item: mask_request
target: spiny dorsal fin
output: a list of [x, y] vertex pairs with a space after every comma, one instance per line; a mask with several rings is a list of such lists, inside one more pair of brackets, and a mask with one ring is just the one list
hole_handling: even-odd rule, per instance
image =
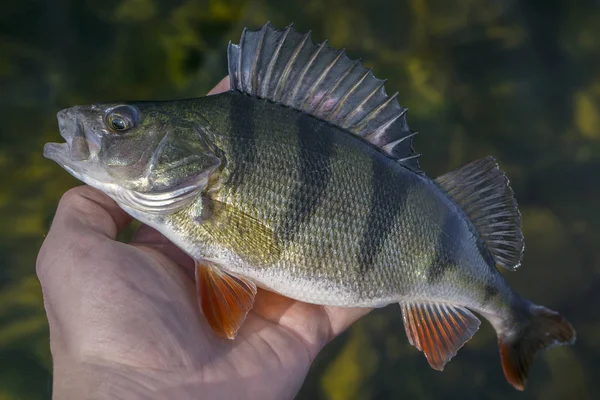
[[370, 69], [363, 67], [358, 60], [350, 60], [343, 51], [333, 49], [324, 42], [316, 45], [310, 38], [310, 33], [300, 34], [290, 26], [284, 30], [275, 30], [268, 22], [258, 31], [243, 30], [239, 45], [229, 43], [228, 58], [231, 89], [286, 105], [302, 111], [346, 129], [372, 143], [390, 157], [418, 172], [418, 155], [413, 152], [412, 142], [416, 132], [411, 131], [406, 120], [406, 109], [399, 105], [396, 94], [389, 96], [385, 93], [384, 81], [375, 77]]
[[400, 303], [406, 333], [411, 344], [424, 353], [431, 367], [442, 372], [445, 365], [457, 352], [478, 330], [480, 323], [479, 319], [466, 308], [444, 304], [434, 303]]
[[507, 177], [499, 168], [493, 157], [485, 157], [439, 177], [435, 180], [462, 209], [480, 234], [496, 263], [506, 269], [515, 270], [520, 264], [524, 249], [524, 240], [521, 228], [521, 220], [519, 210]]

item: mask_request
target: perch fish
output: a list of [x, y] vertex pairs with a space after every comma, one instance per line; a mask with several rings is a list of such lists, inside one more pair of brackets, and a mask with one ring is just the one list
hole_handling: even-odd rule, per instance
[[216, 95], [179, 101], [118, 103], [71, 107], [58, 113], [60, 131], [67, 143], [46, 143], [43, 153], [77, 178], [109, 195], [131, 216], [156, 229], [196, 260], [196, 277], [200, 307], [214, 332], [233, 340], [254, 302], [257, 286], [303, 302], [344, 307], [382, 307], [392, 303], [399, 304], [409, 342], [423, 352], [432, 368], [440, 370], [477, 331], [481, 321], [474, 313], [487, 319], [497, 332], [503, 370], [508, 381], [522, 391], [535, 352], [548, 347], [575, 343], [575, 329], [557, 313], [524, 299], [511, 289], [497, 268], [515, 270], [520, 264], [524, 248], [520, 216], [508, 179], [492, 157], [483, 158], [432, 180], [421, 170], [412, 143], [416, 133], [407, 126], [406, 109], [400, 106], [396, 95], [385, 94], [384, 83], [356, 60], [291, 28], [276, 30], [268, 23], [258, 31], [244, 30], [239, 45], [228, 46], [229, 91]]

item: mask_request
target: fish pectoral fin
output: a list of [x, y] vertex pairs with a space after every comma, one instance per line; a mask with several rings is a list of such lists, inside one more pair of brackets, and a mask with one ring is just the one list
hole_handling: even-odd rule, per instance
[[203, 261], [196, 261], [196, 286], [200, 306], [211, 328], [220, 336], [230, 339], [234, 339], [239, 329], [243, 323], [248, 313], [253, 306], [257, 289], [255, 284], [246, 278], [235, 276], [224, 271], [209, 262]]
[[445, 365], [457, 352], [475, 333], [479, 328], [480, 320], [466, 308], [440, 303], [400, 303], [406, 333], [411, 344], [424, 353], [431, 367], [436, 370], [442, 371]]
[[202, 215], [197, 221], [201, 223], [206, 232], [219, 242], [231, 248], [239, 255], [255, 263], [271, 263], [277, 261], [280, 257], [281, 249], [275, 232], [263, 222], [234, 206], [205, 196], [202, 205]]

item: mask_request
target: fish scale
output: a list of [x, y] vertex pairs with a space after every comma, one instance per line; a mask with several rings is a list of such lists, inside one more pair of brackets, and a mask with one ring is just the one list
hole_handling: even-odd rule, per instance
[[393, 303], [399, 304], [409, 342], [423, 352], [432, 368], [440, 370], [475, 333], [481, 322], [474, 312], [489, 320], [497, 333], [504, 375], [513, 386], [522, 391], [535, 353], [556, 344], [574, 344], [576, 333], [567, 320], [555, 312], [524, 299], [512, 290], [496, 267], [514, 270], [520, 265], [524, 249], [520, 212], [507, 178], [493, 158], [485, 157], [431, 180], [420, 168], [412, 144], [416, 133], [407, 126], [407, 110], [398, 104], [398, 93], [388, 96], [383, 83], [372, 72], [328, 45], [313, 43], [309, 34], [300, 34], [290, 27], [280, 31], [267, 24], [257, 31], [244, 30], [239, 44], [228, 45], [230, 90], [221, 94], [190, 100], [81, 106], [61, 111], [57, 117], [66, 144], [47, 143], [43, 152], [76, 177], [108, 194], [131, 216], [156, 229], [195, 260], [198, 301], [208, 325], [219, 335], [233, 340], [253, 305], [258, 286], [302, 302], [347, 307], [380, 307]]

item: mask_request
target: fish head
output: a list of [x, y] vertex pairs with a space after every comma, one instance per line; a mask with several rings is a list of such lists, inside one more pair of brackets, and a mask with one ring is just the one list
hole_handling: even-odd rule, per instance
[[208, 123], [185, 102], [175, 102], [110, 104], [71, 107], [60, 111], [57, 116], [60, 132], [66, 143], [47, 143], [44, 148], [44, 156], [53, 160], [78, 179], [103, 191], [122, 205], [142, 211], [152, 211], [161, 212], [173, 209], [175, 203], [180, 204], [181, 200], [201, 191], [207, 184], [209, 176], [218, 168], [221, 162], [216, 149], [207, 138]]

